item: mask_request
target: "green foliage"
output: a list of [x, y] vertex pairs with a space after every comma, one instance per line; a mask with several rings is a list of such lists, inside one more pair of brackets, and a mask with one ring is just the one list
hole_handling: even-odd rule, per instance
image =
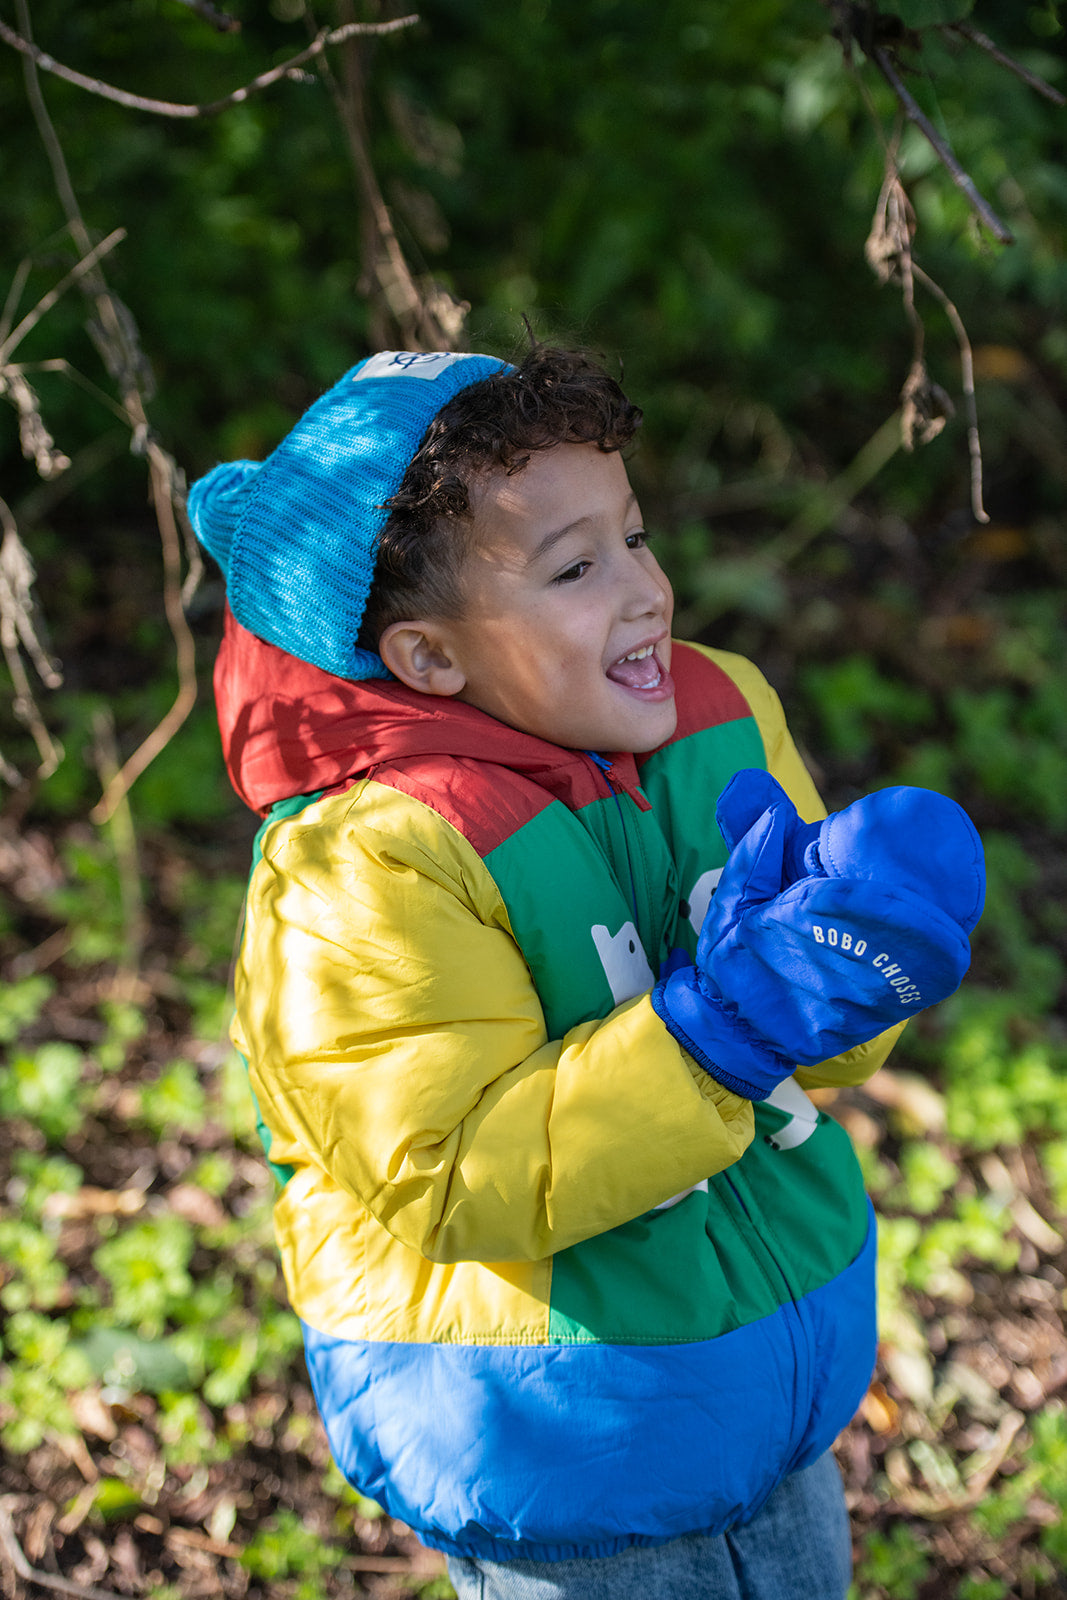
[[252, 1576], [271, 1581], [296, 1577], [311, 1581], [300, 1586], [297, 1591], [302, 1600], [312, 1600], [317, 1592], [313, 1581], [343, 1561], [343, 1552], [325, 1541], [312, 1529], [307, 1528], [299, 1516], [283, 1508], [263, 1526], [241, 1553], [240, 1562]]
[[106, 961], [118, 962], [122, 957], [126, 930], [120, 879], [112, 850], [104, 838], [69, 836], [65, 842], [63, 852], [66, 882], [50, 896], [50, 909], [57, 918], [68, 925], [70, 936], [69, 960], [78, 964], [93, 964]]
[[130, 1519], [140, 1511], [144, 1504], [143, 1495], [137, 1488], [120, 1477], [104, 1476], [98, 1482], [93, 1493], [93, 1510], [97, 1518], [107, 1524]]
[[52, 1195], [73, 1195], [81, 1184], [83, 1176], [82, 1169], [64, 1157], [56, 1155], [41, 1156], [31, 1151], [16, 1151], [12, 1159], [13, 1178], [8, 1191], [9, 1197], [17, 1200], [23, 1219], [41, 1219], [47, 1202]]
[[901, 1203], [914, 1214], [926, 1217], [939, 1209], [945, 1196], [957, 1183], [959, 1175], [958, 1163], [952, 1160], [939, 1144], [923, 1140], [911, 1140], [902, 1149], [900, 1163], [902, 1180], [900, 1190], [887, 1196], [887, 1201]]
[[221, 1151], [211, 1151], [198, 1162], [191, 1175], [191, 1181], [200, 1189], [217, 1198], [224, 1194], [234, 1179], [234, 1163], [229, 1155]]
[[921, 1291], [940, 1292], [952, 1299], [955, 1273], [971, 1260], [987, 1264], [999, 1271], [1007, 1271], [1017, 1262], [1019, 1250], [1018, 1242], [1010, 1236], [1012, 1220], [1003, 1203], [993, 1197], [963, 1196], [958, 1200], [953, 1217], [936, 1220], [925, 1227], [906, 1264], [905, 1281]]
[[183, 970], [191, 973], [218, 966], [227, 969], [234, 954], [235, 938], [240, 925], [247, 879], [233, 875], [206, 875], [190, 870], [181, 875], [175, 898], [188, 943], [183, 956]]
[[67, 1392], [84, 1386], [90, 1379], [90, 1369], [82, 1354], [69, 1343], [69, 1331], [65, 1324], [29, 1310], [16, 1310], [6, 1321], [5, 1334], [9, 1363], [3, 1380], [0, 1413], [6, 1418], [0, 1428], [0, 1438], [8, 1450], [17, 1455], [26, 1454], [49, 1437], [71, 1437], [78, 1433], [66, 1396]]
[[874, 747], [879, 729], [891, 725], [908, 730], [918, 730], [932, 719], [932, 706], [928, 697], [915, 688], [886, 676], [868, 656], [856, 654], [829, 665], [815, 664], [802, 670], [801, 685], [820, 717], [827, 750], [850, 760], [866, 757]]
[[106, 1036], [94, 1048], [94, 1058], [101, 1069], [107, 1072], [118, 1070], [125, 1062], [129, 1046], [141, 1038], [145, 1032], [146, 1020], [143, 1009], [132, 1002], [113, 999], [107, 999], [101, 1002], [100, 1011], [106, 1026]]
[[197, 1395], [164, 1393], [161, 1397], [161, 1412], [158, 1427], [168, 1465], [178, 1466], [205, 1465], [226, 1460], [230, 1453], [229, 1447], [214, 1428], [210, 1414]]
[[956, 725], [954, 744], [962, 768], [977, 778], [986, 793], [1023, 813], [1045, 821], [1057, 832], [1067, 827], [1067, 686], [1059, 672], [1027, 687], [1024, 695], [1004, 685], [979, 691], [963, 688], [951, 692], [949, 703]]
[[[149, 767], [133, 791], [132, 802], [135, 818], [139, 825], [155, 829], [170, 827], [177, 823], [213, 824], [225, 818], [233, 808], [222, 759], [217, 725], [211, 704], [201, 705], [183, 726], [180, 740], [172, 741]], [[153, 706], [144, 696], [140, 710], [146, 719], [161, 715], [167, 705]]]
[[1032, 1435], [1019, 1472], [1002, 1488], [1000, 1493], [983, 1501], [974, 1512], [974, 1520], [992, 1540], [1001, 1540], [1026, 1517], [1031, 1498], [1037, 1493], [1046, 1503], [1052, 1514], [1041, 1528], [1038, 1541], [1041, 1551], [1052, 1560], [1060, 1572], [1067, 1571], [1067, 1413], [1062, 1404], [1053, 1401], [1032, 1418]]
[[54, 980], [43, 974], [34, 974], [5, 985], [0, 990], [0, 1044], [10, 1044], [36, 1021], [55, 988]]
[[219, 1067], [219, 1112], [228, 1131], [238, 1144], [260, 1151], [261, 1147], [256, 1130], [252, 1098], [249, 1088], [247, 1069], [242, 1059], [236, 1051], [230, 1050]]
[[414, 1592], [423, 1600], [456, 1600], [455, 1591], [448, 1577], [442, 1574], [422, 1584], [418, 1585]]
[[956, 1591], [956, 1600], [1007, 1600], [1010, 1588], [1006, 1582], [998, 1578], [967, 1576], [961, 1580]]
[[951, 1137], [976, 1150], [1015, 1145], [1037, 1130], [1067, 1134], [1067, 1113], [1062, 1088], [1067, 1052], [1047, 1039], [1032, 1039], [1016, 1045], [1011, 1025], [1012, 997], [979, 997], [954, 1009], [957, 1020], [944, 1043], [943, 1059], [947, 1078], [947, 1125]]
[[81, 1089], [83, 1058], [75, 1046], [51, 1039], [32, 1052], [14, 1052], [9, 1065], [0, 1068], [0, 1115], [25, 1118], [51, 1140], [58, 1142], [80, 1124], [84, 1099]]
[[906, 1523], [900, 1522], [891, 1526], [886, 1533], [871, 1531], [856, 1569], [856, 1580], [850, 1591], [850, 1600], [901, 1600], [916, 1600], [920, 1586], [930, 1567], [930, 1558], [923, 1540]]
[[1062, 1213], [1067, 1214], [1067, 1138], [1059, 1138], [1050, 1141], [1041, 1147], [1040, 1154], [1046, 1177], [1052, 1191], [1057, 1209]]
[[180, 1060], [171, 1063], [162, 1070], [154, 1082], [144, 1085], [139, 1091], [139, 1119], [158, 1135], [172, 1135], [178, 1132], [197, 1133], [204, 1127], [207, 1115], [207, 1098], [195, 1067], [188, 1061]]
[[167, 1318], [183, 1306], [194, 1290], [188, 1267], [194, 1246], [193, 1230], [185, 1220], [168, 1212], [129, 1225], [98, 1247], [93, 1256], [93, 1263], [109, 1285], [111, 1296], [111, 1320], [117, 1325], [136, 1329], [144, 1339], [159, 1336]]
[[29, 1308], [45, 1310], [57, 1304], [66, 1285], [66, 1270], [58, 1258], [55, 1238], [43, 1229], [39, 1222], [8, 1216], [0, 1216], [0, 1262], [4, 1267], [4, 1279], [0, 1292], [0, 1302], [9, 1313]]

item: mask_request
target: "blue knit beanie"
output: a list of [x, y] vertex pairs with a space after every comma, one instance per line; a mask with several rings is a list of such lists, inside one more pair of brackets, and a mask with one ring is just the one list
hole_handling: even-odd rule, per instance
[[356, 645], [372, 580], [380, 533], [389, 515], [383, 503], [395, 493], [434, 416], [462, 389], [508, 368], [493, 357], [453, 353], [382, 352], [356, 365], [311, 407], [265, 462], [242, 460], [220, 465], [190, 486], [187, 509], [197, 537], [224, 570], [229, 604], [238, 621], [257, 636], [324, 670], [349, 679], [390, 676], [378, 655]]

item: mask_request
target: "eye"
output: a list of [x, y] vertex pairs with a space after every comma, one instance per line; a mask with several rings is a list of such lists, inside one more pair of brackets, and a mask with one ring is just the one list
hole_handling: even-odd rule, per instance
[[557, 584], [571, 583], [580, 579], [592, 564], [584, 560], [576, 563], [555, 576], [551, 582]]
[[639, 549], [648, 545], [651, 536], [645, 528], [640, 528], [632, 532], [626, 536], [626, 544], [629, 549]]

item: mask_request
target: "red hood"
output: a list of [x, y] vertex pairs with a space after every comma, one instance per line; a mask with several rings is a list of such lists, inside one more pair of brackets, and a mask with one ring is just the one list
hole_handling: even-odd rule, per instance
[[[605, 789], [589, 757], [520, 732], [473, 707], [450, 699], [422, 694], [392, 680], [347, 681], [301, 661], [244, 629], [227, 609], [224, 636], [215, 668], [214, 685], [223, 750], [233, 787], [245, 803], [262, 815], [278, 800], [326, 789], [365, 775], [381, 765], [413, 757], [446, 755], [496, 763], [532, 778], [548, 791], [580, 805]], [[612, 781], [637, 797], [638, 776], [632, 755], [610, 757]]]

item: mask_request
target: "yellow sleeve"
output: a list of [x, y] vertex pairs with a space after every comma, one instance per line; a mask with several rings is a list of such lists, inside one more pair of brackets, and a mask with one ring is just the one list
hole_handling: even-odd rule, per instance
[[[763, 740], [768, 770], [786, 791], [804, 821], [820, 821], [828, 813], [789, 732], [780, 698], [758, 668], [743, 656], [702, 646], [695, 646], [727, 672], [749, 704]], [[867, 1042], [825, 1062], [797, 1069], [796, 1078], [803, 1088], [856, 1085], [867, 1081], [884, 1063], [906, 1025], [900, 1023]]]
[[720, 1087], [685, 1056], [642, 996], [554, 1041], [548, 1038], [539, 1001], [492, 877], [469, 843], [427, 807], [392, 789], [368, 782], [269, 828], [252, 880], [237, 982], [236, 1042], [247, 1058], [260, 1111], [272, 1137], [272, 1162], [320, 1166], [402, 1242], [435, 1262], [536, 1260], [624, 1222], [737, 1160], [753, 1137], [752, 1105]]

